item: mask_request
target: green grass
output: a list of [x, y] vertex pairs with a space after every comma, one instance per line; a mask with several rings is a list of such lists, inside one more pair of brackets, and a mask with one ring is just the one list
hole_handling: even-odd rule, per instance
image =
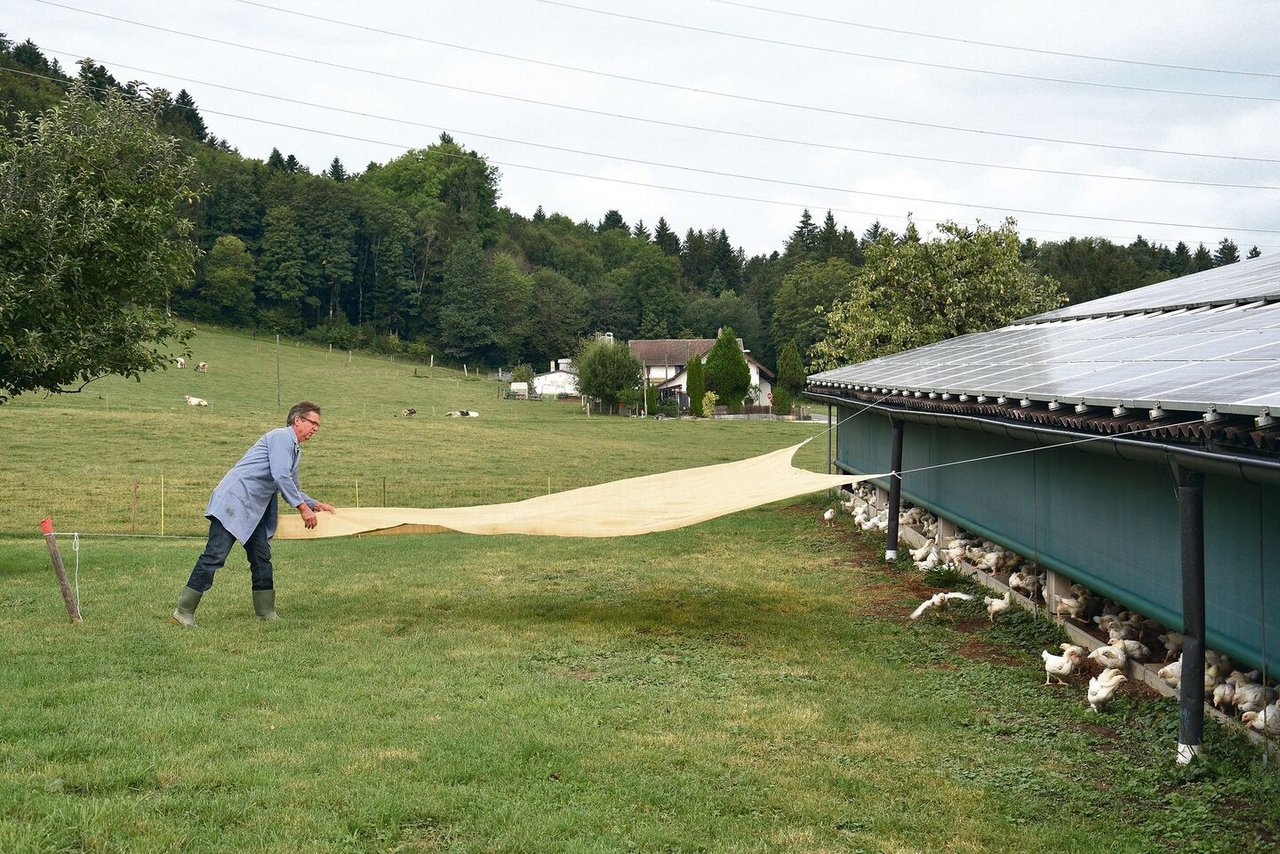
[[[883, 544], [849, 529], [819, 526], [823, 497], [760, 508], [674, 532], [611, 540], [452, 535], [281, 542], [275, 546], [281, 623], [253, 620], [244, 555], [235, 554], [198, 611], [202, 629], [184, 633], [165, 622], [201, 544], [190, 540], [95, 536], [113, 517], [73, 497], [156, 470], [189, 486], [191, 509], [172, 504], [168, 529], [193, 528], [211, 484], [264, 427], [276, 422], [273, 349], [233, 336], [202, 331], [195, 352], [212, 363], [206, 388], [174, 371], [136, 383], [96, 384], [78, 398], [25, 399], [0, 409], [0, 422], [33, 452], [5, 457], [4, 531], [23, 535], [0, 541], [0, 851], [982, 851], [1245, 851], [1272, 847], [1280, 813], [1275, 774], [1240, 736], [1209, 725], [1206, 762], [1176, 770], [1177, 705], [1130, 689], [1102, 716], [1084, 704], [1083, 685], [1043, 687], [1037, 644], [1053, 632], [1019, 614], [990, 628], [978, 606], [912, 623], [904, 618], [926, 590], [919, 576], [875, 560]], [[292, 393], [325, 406], [324, 428], [303, 457], [303, 486], [324, 497], [355, 477], [396, 476], [397, 504], [456, 504], [516, 498], [554, 488], [745, 456], [795, 442], [818, 429], [811, 425], [590, 418], [563, 404], [503, 402], [486, 380], [413, 379], [413, 367], [295, 348], [281, 359]], [[69, 569], [78, 563], [85, 623], [69, 627], [34, 520], [51, 511], [63, 531], [84, 530], [78, 554], [59, 538]], [[441, 418], [437, 413], [467, 406], [483, 413], [475, 422]], [[805, 449], [810, 466], [825, 467], [825, 441]], [[182, 392], [209, 398], [210, 410], [188, 411]], [[420, 409], [416, 421], [390, 417], [405, 405]]]

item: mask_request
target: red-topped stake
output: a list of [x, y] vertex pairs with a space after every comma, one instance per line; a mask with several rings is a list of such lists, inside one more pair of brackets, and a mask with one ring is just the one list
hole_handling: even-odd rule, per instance
[[62, 559], [56, 541], [52, 517], [46, 517], [40, 521], [41, 530], [45, 537], [51, 556], [55, 572], [70, 619], [74, 623], [79, 623], [82, 619], [70, 588]]

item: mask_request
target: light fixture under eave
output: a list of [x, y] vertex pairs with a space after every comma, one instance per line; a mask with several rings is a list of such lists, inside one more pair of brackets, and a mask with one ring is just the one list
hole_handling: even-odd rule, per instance
[[1222, 417], [1218, 412], [1215, 405], [1210, 405], [1209, 409], [1203, 414], [1203, 421], [1206, 423], [1211, 423], [1219, 421]]
[[1074, 406], [1074, 412], [1079, 415], [1082, 415], [1089, 411], [1089, 406], [1082, 402]]
[[1057, 412], [1061, 407], [1060, 403], [1056, 398], [1048, 403], [1048, 407], [1049, 411]]
[[1267, 428], [1272, 426], [1275, 424], [1275, 420], [1270, 414], [1269, 409], [1264, 408], [1261, 414], [1254, 419], [1255, 426], [1261, 429]]
[[958, 397], [958, 402], [968, 402], [970, 398], [969, 395], [961, 393]]
[[976, 397], [976, 402], [980, 404], [984, 404], [988, 402], [989, 398], [985, 395], [980, 395]]
[[1128, 411], [1125, 406], [1121, 404], [1122, 405], [1118, 405], [1112, 409], [1112, 415], [1115, 417], [1122, 417], [1126, 415]]
[[952, 394], [943, 392], [940, 398], [945, 401], [948, 401], [952, 399]]
[[1149, 418], [1154, 421], [1164, 418], [1167, 414], [1163, 409], [1159, 402], [1157, 402], [1154, 408], [1149, 410]]
[[1002, 406], [1007, 404], [1009, 399], [1002, 395], [997, 397], [996, 402], [997, 404]]
[[1029, 408], [1034, 404], [1029, 398], [1022, 398], [1019, 402], [1019, 406], [1024, 409]]

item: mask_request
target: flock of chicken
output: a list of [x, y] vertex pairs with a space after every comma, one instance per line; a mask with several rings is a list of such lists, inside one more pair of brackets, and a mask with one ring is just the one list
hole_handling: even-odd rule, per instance
[[[1042, 651], [1047, 686], [1056, 678], [1058, 685], [1074, 673], [1100, 670], [1088, 680], [1087, 701], [1096, 713], [1106, 707], [1127, 677], [1124, 671], [1130, 660], [1140, 666], [1162, 654], [1158, 676], [1176, 690], [1181, 680], [1183, 635], [1074, 583], [1066, 594], [1050, 594], [1043, 569], [1018, 554], [962, 532], [939, 545], [937, 518], [920, 507], [910, 507], [900, 514], [899, 525], [915, 527], [927, 538], [922, 546], [909, 552], [920, 571], [967, 564], [1000, 580], [1010, 588], [1002, 597], [982, 597], [990, 621], [1011, 606], [1015, 590], [1055, 615], [1073, 621], [1108, 639], [1091, 652], [1076, 644], [1061, 643], [1059, 653]], [[1268, 736], [1280, 736], [1280, 694], [1255, 671], [1241, 672], [1225, 655], [1213, 650], [1205, 650], [1204, 690], [1218, 710], [1239, 717], [1244, 725]], [[887, 530], [887, 510], [874, 510], [875, 487], [860, 483], [843, 507], [862, 530]], [[946, 612], [955, 603], [975, 600], [976, 596], [961, 592], [939, 592], [924, 600], [909, 616], [916, 621], [929, 611]], [[834, 525], [835, 507], [823, 512], [824, 524]]]

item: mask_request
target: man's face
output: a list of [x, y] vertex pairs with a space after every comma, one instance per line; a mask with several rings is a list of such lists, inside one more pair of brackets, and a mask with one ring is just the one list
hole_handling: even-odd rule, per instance
[[304, 442], [310, 439], [318, 432], [320, 425], [320, 416], [318, 412], [310, 411], [301, 414], [295, 418], [294, 424], [295, 432], [300, 442]]

